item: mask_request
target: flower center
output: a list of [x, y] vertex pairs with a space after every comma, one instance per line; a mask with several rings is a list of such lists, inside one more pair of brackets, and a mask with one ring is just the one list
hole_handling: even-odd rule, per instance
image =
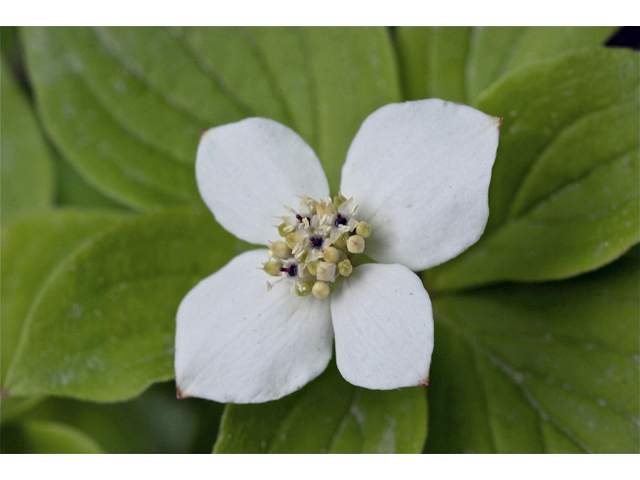
[[[328, 197], [319, 202], [308, 197], [302, 197], [298, 212], [288, 206], [284, 206], [290, 214], [282, 217], [283, 223], [278, 226], [278, 233], [283, 239], [272, 243], [268, 255], [268, 260], [263, 266], [264, 271], [273, 277], [279, 277], [276, 281], [283, 279], [293, 280], [295, 293], [300, 296], [312, 294], [317, 298], [326, 298], [330, 292], [330, 285], [342, 276], [349, 276], [353, 269], [351, 262], [353, 255], [363, 253], [365, 246], [365, 239], [371, 235], [371, 227], [365, 222], [356, 220], [358, 205], [354, 203], [352, 198], [347, 199], [340, 194], [332, 199]], [[273, 284], [267, 282], [268, 290]]]

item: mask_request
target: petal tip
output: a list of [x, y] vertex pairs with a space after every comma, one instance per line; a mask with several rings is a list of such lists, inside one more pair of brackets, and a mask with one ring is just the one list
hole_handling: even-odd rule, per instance
[[180, 388], [176, 382], [176, 398], [179, 399], [189, 398], [190, 396], [183, 393], [183, 392]]
[[504, 117], [492, 117], [498, 129], [499, 131], [504, 121]]

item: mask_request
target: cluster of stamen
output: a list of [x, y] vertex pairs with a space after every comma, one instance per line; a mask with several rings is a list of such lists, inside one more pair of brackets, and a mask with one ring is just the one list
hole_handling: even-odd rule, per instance
[[[317, 298], [326, 298], [330, 292], [330, 285], [342, 276], [349, 276], [353, 270], [352, 263], [353, 256], [364, 252], [365, 240], [371, 233], [371, 227], [366, 222], [358, 221], [355, 217], [359, 207], [351, 199], [347, 199], [340, 194], [333, 198], [327, 197], [320, 203], [308, 197], [302, 197], [298, 212], [289, 206], [285, 206], [290, 215], [281, 217], [283, 221], [278, 227], [278, 233], [283, 239], [272, 243], [267, 260], [262, 269], [278, 281], [282, 279], [293, 281], [295, 293], [300, 296], [312, 294]], [[268, 290], [272, 287], [273, 282], [267, 282]]]

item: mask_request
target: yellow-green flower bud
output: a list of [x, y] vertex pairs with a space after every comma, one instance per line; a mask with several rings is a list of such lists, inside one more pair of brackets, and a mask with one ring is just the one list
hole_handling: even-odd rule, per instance
[[306, 264], [307, 269], [310, 274], [314, 276], [318, 275], [317, 274], [317, 269], [319, 262], [319, 260], [315, 260]]
[[353, 269], [351, 262], [347, 259], [337, 264], [338, 272], [341, 276], [348, 276], [352, 273]]
[[338, 263], [341, 257], [340, 251], [337, 249], [331, 246], [330, 246], [325, 249], [323, 253], [323, 257], [326, 262], [333, 263]]
[[332, 206], [327, 204], [323, 202], [324, 203], [318, 203], [316, 207], [316, 211], [319, 217], [321, 218], [325, 216], [326, 215], [331, 215], [334, 213], [333, 208]]
[[340, 193], [339, 192], [338, 196], [334, 197], [334, 204], [336, 209], [338, 209], [340, 205], [344, 203], [347, 199]]
[[307, 281], [303, 281], [295, 285], [295, 289], [296, 295], [301, 296], [306, 296], [310, 294], [312, 290], [312, 285]]
[[287, 223], [282, 223], [282, 224], [278, 226], [278, 232], [281, 237], [286, 237], [288, 233], [284, 230], [287, 226]]
[[344, 248], [347, 246], [347, 242], [349, 238], [349, 234], [345, 233], [338, 238], [334, 244], [337, 248]]
[[309, 197], [305, 196], [304, 195], [301, 199], [301, 205], [303, 205], [308, 208], [309, 208], [311, 214], [315, 214], [315, 209], [317, 205], [317, 201]]
[[371, 226], [367, 223], [363, 221], [362, 221], [360, 222], [359, 222], [356, 228], [356, 234], [364, 238], [368, 238], [370, 236], [371, 232]]
[[291, 255], [291, 248], [285, 242], [281, 241], [275, 241], [271, 246], [271, 250], [273, 254], [277, 257], [281, 259], [288, 259]]
[[275, 261], [269, 261], [264, 264], [263, 269], [266, 273], [272, 276], [275, 276], [279, 275], [281, 266], [283, 265], [279, 262]]
[[300, 238], [295, 234], [297, 233], [293, 232], [288, 234], [285, 238], [286, 245], [291, 249], [293, 249], [294, 248], [296, 244], [300, 243]]
[[317, 274], [316, 276], [318, 280], [323, 281], [327, 281], [332, 282], [335, 280], [336, 272], [336, 266], [334, 263], [324, 262], [319, 262], [317, 269]]
[[365, 247], [365, 242], [363, 237], [359, 235], [354, 235], [348, 238], [347, 244], [347, 248], [350, 253], [358, 254], [363, 252]]
[[330, 288], [328, 283], [320, 281], [318, 281], [313, 285], [312, 290], [313, 295], [317, 298], [320, 299], [326, 298], [330, 292]]

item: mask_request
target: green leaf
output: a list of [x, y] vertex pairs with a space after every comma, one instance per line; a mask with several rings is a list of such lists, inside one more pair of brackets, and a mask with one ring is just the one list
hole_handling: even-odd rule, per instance
[[96, 440], [107, 453], [187, 453], [191, 452], [208, 453], [215, 438], [223, 406], [212, 402], [196, 399], [177, 400], [174, 381], [167, 383], [154, 385], [137, 398], [124, 402], [99, 404], [71, 399], [50, 397], [27, 415], [31, 419], [61, 422], [84, 432]]
[[280, 400], [262, 404], [226, 406], [218, 439], [214, 447], [214, 453], [411, 453], [421, 452], [427, 433], [427, 406], [423, 387], [418, 387], [389, 391], [372, 391], [352, 386], [342, 379], [333, 362], [320, 377], [301, 390]]
[[58, 154], [53, 155], [56, 174], [56, 195], [55, 202], [57, 205], [66, 207], [73, 206], [88, 208], [100, 208], [120, 210], [128, 210], [125, 206], [109, 198], [86, 182], [62, 156]]
[[84, 453], [88, 454], [103, 453], [102, 449], [98, 443], [84, 433], [71, 427], [59, 423], [33, 420], [22, 424], [3, 426], [3, 432], [2, 453], [20, 453], [53, 454]]
[[588, 47], [602, 45], [616, 31], [617, 27], [477, 27], [474, 32], [470, 47], [466, 75], [467, 101], [473, 101], [491, 84], [515, 69], [551, 58], [555, 56]]
[[437, 98], [470, 104], [474, 104], [480, 93], [502, 77], [516, 69], [566, 53], [587, 47], [601, 45], [614, 33], [616, 27], [403, 27], [399, 27], [397, 35], [397, 41], [404, 92], [407, 99]]
[[[1, 345], [0, 376], [3, 383], [12, 360], [29, 310], [38, 292], [53, 269], [81, 243], [99, 231], [124, 218], [114, 213], [100, 211], [56, 210], [48, 212], [36, 213], [3, 225], [1, 243], [2, 281], [0, 285], [1, 305]], [[38, 398], [2, 398], [2, 423], [19, 415], [37, 403]]]
[[332, 189], [337, 190], [340, 169], [348, 147], [362, 120], [377, 108], [400, 98], [395, 61], [387, 32], [381, 28], [334, 28], [328, 29], [284, 28], [30, 28], [23, 30], [27, 64], [47, 131], [65, 157], [71, 161], [83, 178], [115, 199], [133, 207], [190, 202], [198, 198], [193, 168], [200, 130], [252, 116], [268, 117], [290, 126], [301, 134], [315, 149], [326, 168]]
[[20, 333], [36, 294], [54, 268], [81, 243], [101, 230], [121, 220], [122, 216], [115, 213], [100, 211], [58, 210], [33, 214], [3, 226], [1, 241], [2, 281], [0, 285], [2, 300], [1, 305], [2, 327], [1, 336], [1, 374], [3, 381], [15, 351]]
[[1, 104], [2, 115], [5, 120], [1, 125], [1, 150], [2, 164], [1, 187], [1, 215], [3, 223], [28, 211], [49, 206], [53, 199], [53, 168], [49, 150], [42, 136], [37, 122], [27, 99], [16, 84], [8, 66], [3, 60], [0, 68], [2, 89]]
[[465, 97], [465, 67], [473, 31], [472, 27], [400, 27], [397, 33], [398, 52], [401, 68], [401, 76], [406, 100], [413, 100], [427, 98], [437, 98], [464, 103]]
[[18, 36], [17, 27], [13, 26], [2, 26], [0, 29], [0, 48], [3, 59], [7, 64], [7, 66], [13, 65], [17, 60], [19, 56]]
[[428, 452], [603, 452], [639, 452], [639, 302], [639, 270], [637, 261], [625, 257], [614, 265], [567, 282], [532, 285], [510, 285], [443, 297], [434, 301], [436, 346], [433, 359], [429, 391], [430, 413], [430, 434], [427, 445]]
[[2, 397], [0, 400], [0, 409], [2, 428], [4, 428], [5, 423], [12, 421], [21, 416], [32, 409], [42, 401], [44, 397], [38, 396], [32, 396], [30, 397], [14, 397], [8, 398]]
[[41, 291], [31, 311], [22, 337], [6, 379], [5, 388], [11, 396], [50, 394], [100, 401], [114, 401], [132, 398], [154, 382], [173, 378], [173, 361], [175, 314], [180, 301], [193, 285], [222, 266], [240, 250], [237, 240], [217, 225], [209, 212], [201, 207], [175, 207], [153, 213], [134, 217], [98, 234], [78, 248], [58, 266]]
[[620, 49], [594, 49], [562, 57], [518, 71], [493, 86], [478, 102], [478, 108], [488, 113], [505, 116], [489, 194], [490, 216], [483, 238], [461, 256], [431, 271], [426, 278], [429, 285], [441, 289], [462, 288], [504, 280], [546, 280], [567, 278], [599, 267], [615, 259], [640, 240], [638, 156], [639, 152], [638, 53]]

